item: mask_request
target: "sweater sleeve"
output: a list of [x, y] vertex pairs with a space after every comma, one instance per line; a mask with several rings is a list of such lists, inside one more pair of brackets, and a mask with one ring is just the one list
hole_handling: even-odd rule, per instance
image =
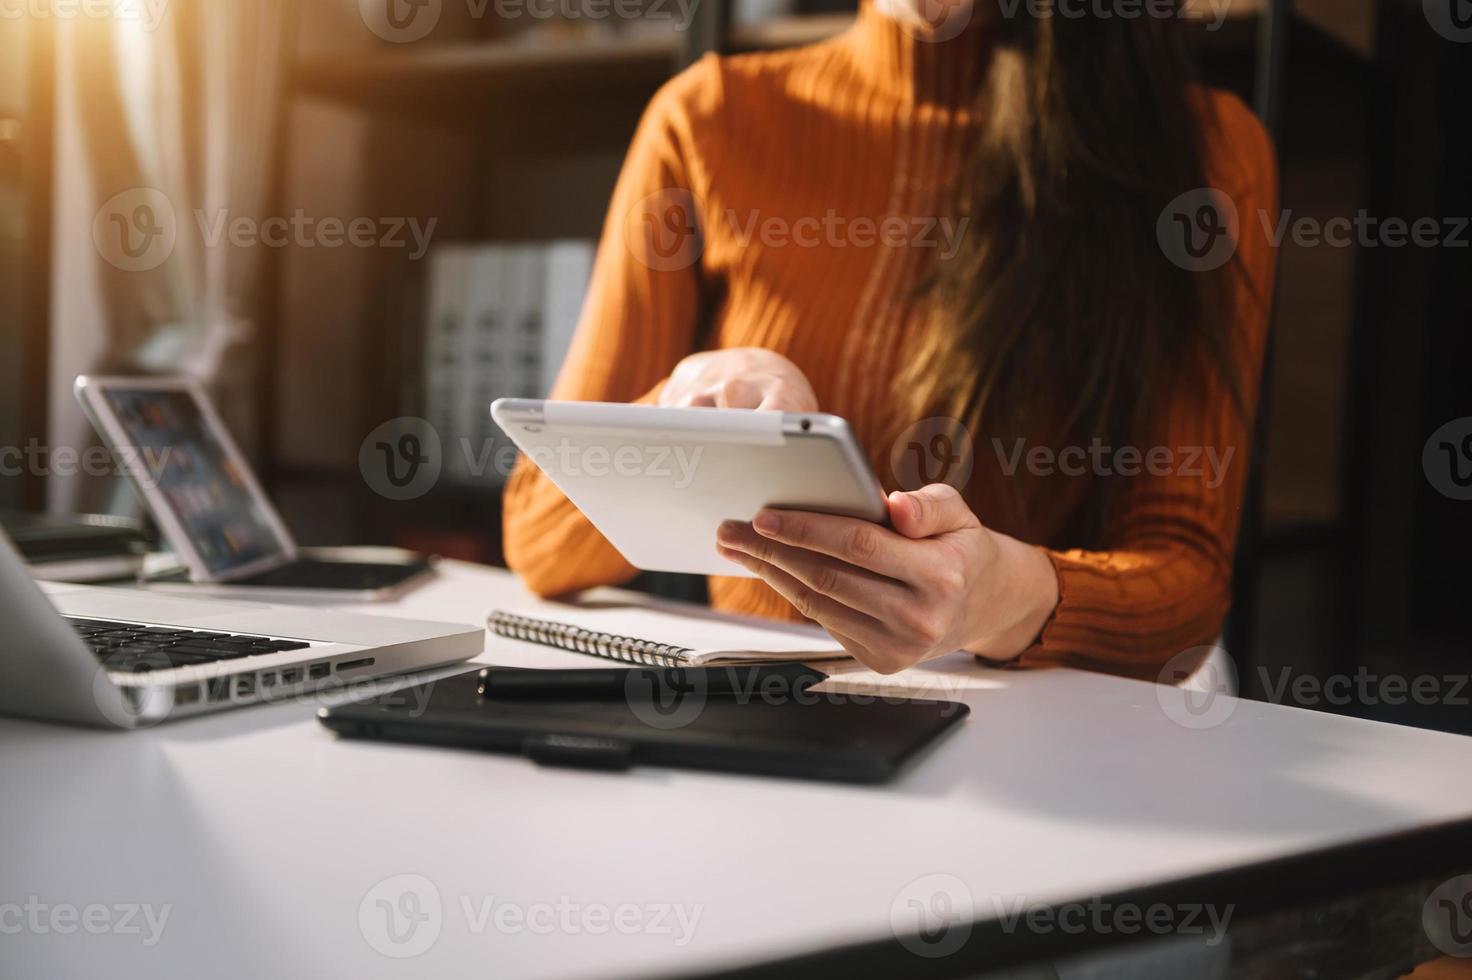
[[[1151, 679], [1176, 655], [1215, 640], [1230, 604], [1233, 555], [1249, 465], [1250, 425], [1239, 416], [1224, 385], [1183, 380], [1140, 449], [1140, 474], [1133, 476], [1102, 551], [1046, 551], [1058, 575], [1060, 601], [1036, 643], [1015, 662], [1020, 666], [1064, 665]], [[1276, 253], [1263, 229], [1275, 224], [1277, 204], [1276, 162], [1269, 137], [1251, 112], [1234, 96], [1215, 96], [1216, 138], [1207, 142], [1213, 186], [1226, 192], [1238, 212], [1235, 280], [1239, 376], [1250, 416], [1254, 410], [1267, 332]], [[1151, 467], [1148, 455], [1151, 449], [1171, 451], [1169, 466], [1161, 453]]]
[[[668, 82], [649, 104], [629, 148], [606, 215], [592, 277], [574, 338], [551, 395], [552, 399], [619, 402], [652, 401], [675, 364], [692, 351], [701, 308], [700, 249], [695, 168], [692, 164], [691, 117], [711, 99], [715, 62], [709, 58]], [[506, 561], [532, 591], [545, 597], [629, 580], [637, 572], [540, 470], [522, 457], [511, 475], [502, 507]]]

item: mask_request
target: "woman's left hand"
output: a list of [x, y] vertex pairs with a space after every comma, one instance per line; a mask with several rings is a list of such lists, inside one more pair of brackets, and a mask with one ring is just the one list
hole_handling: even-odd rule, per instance
[[888, 501], [892, 529], [859, 519], [788, 510], [764, 510], [749, 524], [728, 521], [718, 532], [717, 552], [756, 573], [806, 617], [819, 623], [853, 656], [879, 673], [893, 673], [930, 658], [963, 649], [995, 661], [1010, 660], [1032, 645], [1058, 603], [1058, 583], [1052, 564], [1041, 550], [983, 526], [953, 487], [934, 483], [915, 492], [890, 494]]

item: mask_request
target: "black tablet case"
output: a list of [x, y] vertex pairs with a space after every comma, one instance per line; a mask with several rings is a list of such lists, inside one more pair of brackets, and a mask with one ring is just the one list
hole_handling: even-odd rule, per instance
[[321, 722], [339, 735], [520, 753], [542, 764], [614, 769], [652, 765], [864, 783], [884, 782], [896, 776], [922, 749], [969, 714], [969, 707], [959, 702], [902, 699], [891, 696], [745, 688], [747, 694], [540, 700], [482, 698], [477, 692], [477, 670], [422, 686], [318, 712]]

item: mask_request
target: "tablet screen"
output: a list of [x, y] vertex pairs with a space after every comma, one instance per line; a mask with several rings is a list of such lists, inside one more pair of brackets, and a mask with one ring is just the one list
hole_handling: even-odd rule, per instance
[[265, 512], [233, 460], [215, 436], [199, 405], [188, 391], [108, 388], [101, 393], [132, 447], [149, 463], [150, 475], [158, 489], [155, 499], [168, 507], [189, 538], [204, 565], [214, 576], [277, 554], [284, 550]]

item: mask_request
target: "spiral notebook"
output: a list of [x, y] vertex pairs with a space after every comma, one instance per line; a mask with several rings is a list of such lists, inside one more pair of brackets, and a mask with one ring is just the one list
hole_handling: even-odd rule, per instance
[[673, 613], [647, 607], [619, 607], [575, 610], [577, 623], [530, 617], [503, 610], [492, 611], [486, 626], [497, 635], [604, 658], [653, 666], [718, 666], [741, 663], [833, 660], [849, 656], [830, 636], [814, 631], [784, 630], [732, 619]]

